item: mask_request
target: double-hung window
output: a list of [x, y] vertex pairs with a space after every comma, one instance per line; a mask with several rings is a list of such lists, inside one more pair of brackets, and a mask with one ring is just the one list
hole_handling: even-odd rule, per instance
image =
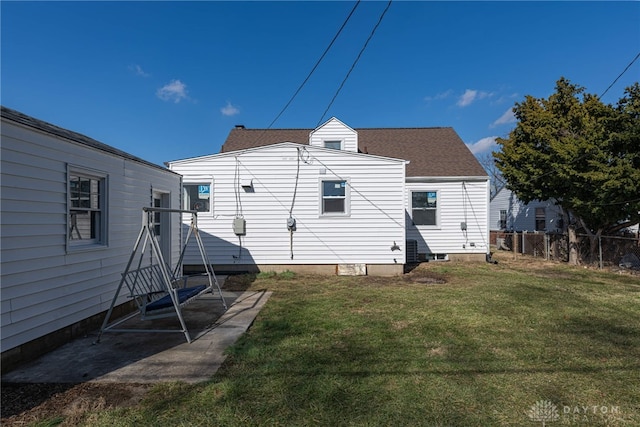
[[348, 214], [349, 207], [348, 204], [348, 182], [345, 180], [323, 180], [321, 183], [321, 215], [344, 215]]
[[183, 209], [188, 210], [193, 210], [199, 212], [210, 212], [211, 202], [211, 188], [212, 190], [211, 182], [206, 182], [193, 183], [187, 183], [183, 184]]
[[435, 191], [414, 191], [411, 193], [412, 213], [412, 218], [414, 225], [438, 226], [438, 193]]
[[107, 244], [106, 233], [106, 226], [107, 222], [106, 213], [106, 174], [69, 167], [68, 172], [68, 242], [70, 246], [103, 245]]

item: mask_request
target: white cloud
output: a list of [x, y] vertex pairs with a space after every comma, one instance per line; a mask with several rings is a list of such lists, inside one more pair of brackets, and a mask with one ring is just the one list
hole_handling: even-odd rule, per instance
[[232, 116], [236, 115], [240, 113], [240, 110], [229, 102], [227, 100], [227, 104], [224, 108], [223, 106], [220, 110], [221, 112], [224, 116]]
[[174, 103], [178, 103], [184, 99], [188, 99], [187, 90], [187, 86], [179, 80], [172, 80], [171, 82], [162, 87], [157, 90], [156, 94], [161, 100], [168, 101], [173, 101]]
[[467, 89], [463, 95], [459, 99], [456, 104], [461, 107], [465, 107], [469, 105], [478, 100], [492, 96], [493, 94], [489, 92]]
[[470, 151], [475, 155], [486, 152], [492, 151], [497, 148], [496, 140], [497, 136], [487, 137], [483, 138], [476, 142], [472, 144], [466, 144]]
[[129, 66], [129, 69], [137, 75], [143, 77], [150, 77], [150, 74], [146, 72], [142, 69], [140, 65], [135, 64]]
[[424, 97], [424, 100], [427, 101], [431, 101], [444, 99], [448, 98], [451, 94], [452, 92], [451, 90], [447, 90], [447, 91], [439, 93], [433, 96], [428, 96]]
[[491, 124], [490, 128], [492, 128], [501, 125], [507, 124], [514, 123], [517, 121], [514, 114], [513, 109], [513, 107], [510, 107], [503, 115]]

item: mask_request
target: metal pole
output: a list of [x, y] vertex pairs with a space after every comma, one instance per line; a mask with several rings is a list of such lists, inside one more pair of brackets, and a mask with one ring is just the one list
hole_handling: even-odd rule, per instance
[[599, 254], [599, 268], [602, 269], [603, 269], [603, 258], [602, 247], [602, 243], [601, 241], [602, 237], [600, 236], [598, 236]]
[[549, 237], [548, 233], [545, 233], [544, 236], [545, 254], [545, 258], [548, 262], [550, 254], [548, 253], [550, 252]]

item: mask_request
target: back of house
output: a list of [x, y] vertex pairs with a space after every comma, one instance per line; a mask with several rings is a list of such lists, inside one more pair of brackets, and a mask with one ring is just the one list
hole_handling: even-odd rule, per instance
[[184, 176], [184, 208], [203, 208], [198, 220], [207, 234], [207, 249], [214, 254], [218, 269], [240, 270], [251, 268], [256, 270], [307, 269], [326, 272], [355, 271], [361, 274], [401, 274], [405, 264], [425, 260], [484, 260], [489, 251], [488, 234], [489, 179], [485, 171], [452, 128], [376, 128], [352, 129], [335, 117], [315, 129], [248, 129], [241, 125], [232, 129], [219, 154], [169, 162], [169, 168]]

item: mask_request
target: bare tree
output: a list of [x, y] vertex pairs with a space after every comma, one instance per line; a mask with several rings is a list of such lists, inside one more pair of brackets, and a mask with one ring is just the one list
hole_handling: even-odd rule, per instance
[[490, 178], [490, 196], [492, 197], [506, 185], [506, 182], [500, 170], [496, 167], [495, 159], [491, 153], [487, 153], [477, 156], [478, 160], [488, 174]]

